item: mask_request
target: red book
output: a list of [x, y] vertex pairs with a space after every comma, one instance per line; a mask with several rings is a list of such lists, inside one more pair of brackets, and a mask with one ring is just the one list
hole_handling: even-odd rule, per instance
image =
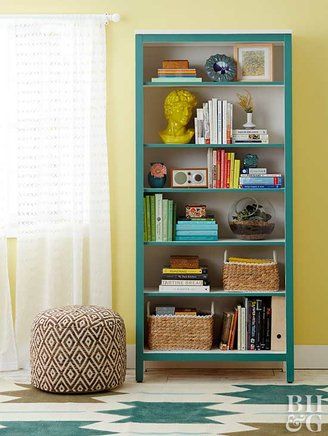
[[217, 150], [217, 174], [216, 187], [219, 188], [220, 188], [220, 184], [221, 170], [221, 155], [220, 150]]
[[220, 160], [220, 188], [224, 188], [224, 180], [225, 162], [225, 151], [222, 149], [220, 152], [221, 155]]

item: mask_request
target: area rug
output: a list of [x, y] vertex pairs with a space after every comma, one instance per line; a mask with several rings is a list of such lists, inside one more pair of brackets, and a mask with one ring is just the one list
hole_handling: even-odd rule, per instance
[[[114, 392], [93, 395], [64, 395], [48, 394], [35, 389], [27, 384], [0, 379], [0, 436], [32, 435], [81, 436], [122, 434], [129, 435], [249, 435], [260, 436], [290, 434], [291, 430], [298, 435], [309, 435], [311, 431], [321, 430], [322, 434], [328, 434], [328, 385], [280, 384], [227, 384], [216, 381], [212, 383], [165, 383], [137, 384], [130, 381]], [[295, 411], [288, 410], [288, 395], [294, 395], [295, 404]], [[311, 395], [311, 410], [305, 406]], [[321, 408], [317, 408], [317, 401], [321, 402]]]

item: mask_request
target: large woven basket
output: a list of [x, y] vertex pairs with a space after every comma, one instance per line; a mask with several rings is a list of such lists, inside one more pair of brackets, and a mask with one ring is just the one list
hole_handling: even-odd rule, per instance
[[273, 253], [273, 260], [266, 263], [253, 263], [231, 262], [227, 262], [227, 254], [226, 251], [224, 257], [223, 276], [223, 287], [225, 291], [279, 291], [279, 273], [275, 250]]
[[147, 316], [148, 337], [148, 346], [150, 350], [207, 350], [211, 349], [213, 342], [214, 310], [214, 305], [212, 304], [211, 314], [202, 316], [198, 316], [150, 315]]

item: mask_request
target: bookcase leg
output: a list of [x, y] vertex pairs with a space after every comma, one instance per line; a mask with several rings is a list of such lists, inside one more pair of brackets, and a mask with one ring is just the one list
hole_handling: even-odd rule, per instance
[[143, 382], [144, 372], [144, 362], [140, 359], [138, 359], [136, 363], [136, 380], [138, 383], [142, 383]]
[[291, 361], [287, 360], [287, 382], [289, 383], [293, 383], [294, 381], [294, 363], [292, 358]]

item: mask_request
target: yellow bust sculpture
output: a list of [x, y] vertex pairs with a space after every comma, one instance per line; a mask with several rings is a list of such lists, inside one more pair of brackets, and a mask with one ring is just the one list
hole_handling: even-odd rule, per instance
[[194, 128], [186, 128], [192, 116], [193, 110], [197, 103], [195, 96], [187, 90], [174, 90], [167, 95], [164, 104], [164, 108], [165, 116], [168, 122], [167, 128], [160, 132], [159, 131], [160, 136], [164, 143], [189, 143], [194, 135]]

